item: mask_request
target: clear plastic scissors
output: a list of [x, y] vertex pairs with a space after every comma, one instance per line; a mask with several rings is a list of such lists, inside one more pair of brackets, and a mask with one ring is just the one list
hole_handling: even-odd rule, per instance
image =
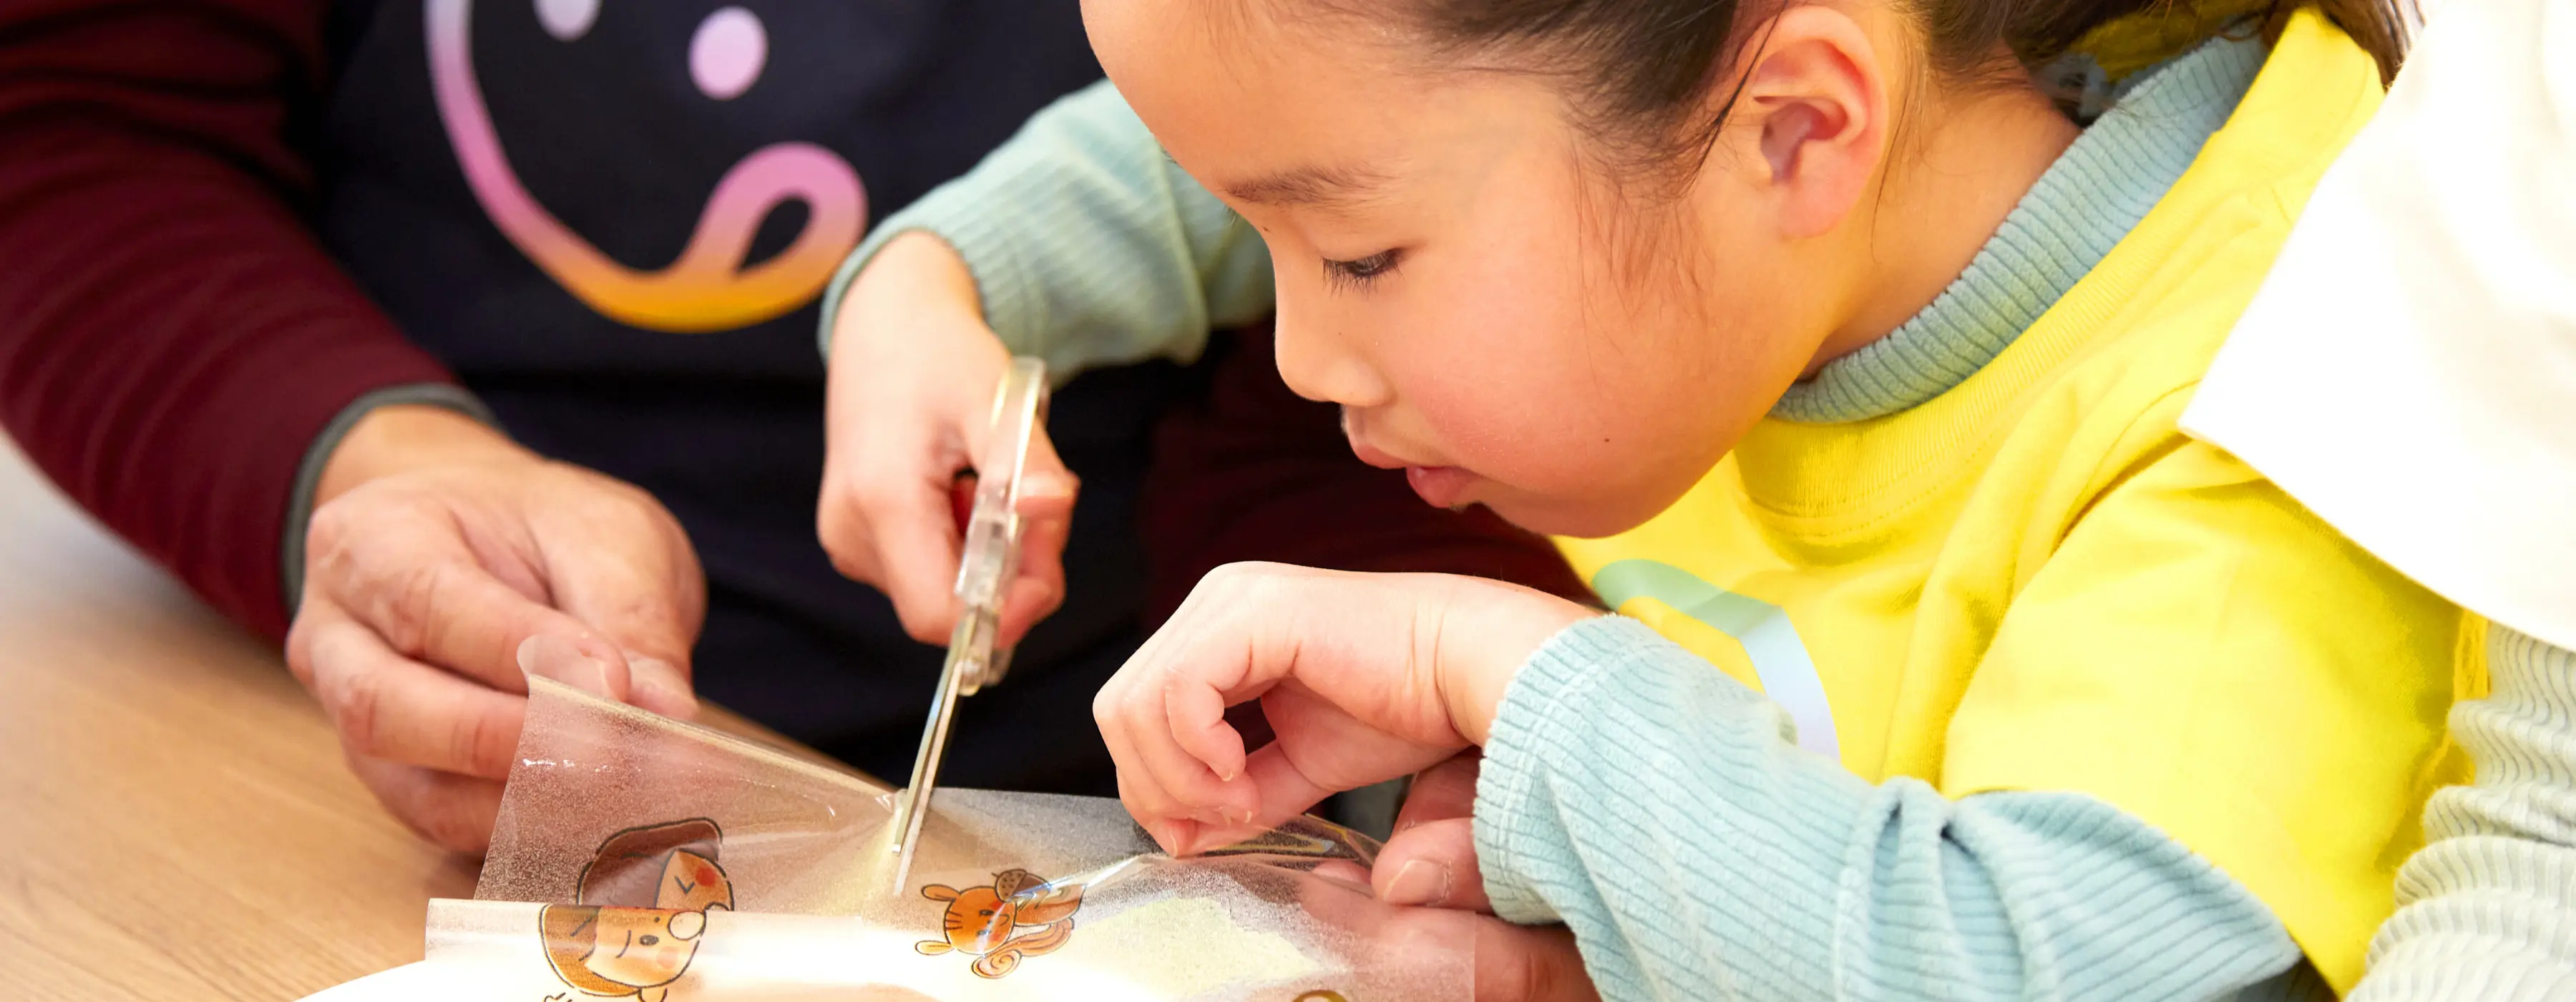
[[955, 592], [962, 604], [909, 784], [900, 795], [894, 824], [901, 837], [894, 845], [898, 888], [905, 881], [921, 833], [958, 698], [999, 682], [1008, 670], [1012, 651], [997, 642], [1003, 592], [1015, 574], [1023, 525], [1017, 509], [1029, 444], [1043, 421], [1048, 390], [1044, 362], [1035, 358], [1015, 358], [996, 390], [985, 454], [974, 457], [977, 474], [972, 510], [966, 525]]

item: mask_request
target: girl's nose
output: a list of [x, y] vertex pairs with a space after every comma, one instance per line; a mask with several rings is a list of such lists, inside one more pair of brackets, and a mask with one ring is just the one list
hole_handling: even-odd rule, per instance
[[1371, 409], [1391, 402], [1392, 395], [1386, 382], [1347, 335], [1329, 325], [1331, 321], [1321, 318], [1306, 319], [1291, 311], [1283, 295], [1274, 336], [1276, 364], [1287, 387], [1304, 399], [1333, 403], [1348, 408]]

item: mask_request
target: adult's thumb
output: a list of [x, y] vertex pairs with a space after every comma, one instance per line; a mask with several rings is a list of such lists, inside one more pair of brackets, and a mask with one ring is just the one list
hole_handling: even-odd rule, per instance
[[1419, 823], [1397, 833], [1382, 847], [1371, 874], [1373, 888], [1382, 900], [1395, 905], [1424, 906], [1491, 912], [1491, 907], [1483, 882], [1473, 840], [1473, 818], [1460, 817]]
[[1597, 1002], [1599, 995], [1588, 975], [1574, 936], [1564, 928], [1518, 926], [1495, 919], [1483, 919], [1478, 922], [1474, 951], [1473, 996], [1476, 1002]]
[[586, 540], [565, 540], [570, 545], [547, 547], [548, 586], [558, 607], [614, 644], [627, 663], [632, 703], [643, 708], [686, 720], [697, 711], [689, 659], [704, 615], [704, 582], [695, 554], [676, 526], [599, 525], [600, 533]]

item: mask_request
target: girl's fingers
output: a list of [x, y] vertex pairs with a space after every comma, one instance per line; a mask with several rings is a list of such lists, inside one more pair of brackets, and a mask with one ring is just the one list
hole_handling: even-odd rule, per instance
[[1260, 796], [1242, 777], [1243, 737], [1223, 722], [1227, 686], [1242, 682], [1242, 665], [1258, 657], [1245, 655], [1239, 629], [1221, 619], [1194, 616], [1187, 622], [1175, 621], [1148, 641], [1095, 700], [1095, 716], [1123, 774], [1157, 800], [1151, 805], [1181, 816], [1227, 825], [1245, 824], [1256, 812]]
[[1018, 511], [1024, 518], [1062, 520], [1070, 518], [1079, 488], [1079, 480], [1064, 464], [1052, 445], [1051, 436], [1041, 427], [1033, 430], [1025, 463], [1022, 468]]
[[1168, 822], [1188, 819], [1200, 812], [1195, 808], [1184, 804], [1155, 779], [1151, 771], [1145, 768], [1130, 730], [1123, 726], [1103, 726], [1102, 736], [1117, 766], [1122, 801], [1132, 815], [1170, 851], [1177, 853], [1187, 848], [1183, 842], [1167, 840], [1162, 826]]
[[1205, 766], [1222, 782], [1230, 783], [1242, 775], [1246, 753], [1242, 735], [1223, 718], [1228, 704], [1225, 693], [1203, 681], [1184, 676], [1171, 678], [1163, 689], [1163, 708], [1168, 734], [1179, 748]]
[[[1149, 640], [1095, 700], [1095, 714], [1127, 785], [1129, 806], [1144, 821], [1189, 820], [1202, 828], [1180, 848], [1193, 851], [1220, 845], [1295, 816], [1333, 792], [1410, 773], [1449, 756], [1459, 744], [1454, 732], [1423, 721], [1439, 719], [1436, 694], [1424, 691], [1402, 654], [1389, 658], [1353, 652], [1407, 651], [1410, 612], [1389, 607], [1381, 580], [1272, 565], [1231, 565], [1207, 576], [1165, 627]], [[1280, 741], [1248, 755], [1242, 734], [1223, 719], [1227, 706], [1259, 696]], [[1344, 633], [1313, 636], [1321, 625]]]
[[1339, 789], [1316, 783], [1300, 770], [1283, 744], [1273, 743], [1253, 753], [1247, 760], [1245, 774], [1260, 798], [1249, 825], [1254, 830], [1274, 826], [1305, 813]]
[[860, 498], [880, 575], [873, 583], [890, 598], [907, 633], [923, 643], [945, 643], [959, 613], [954, 591], [961, 543], [944, 480], [936, 483], [913, 476], [870, 482]]
[[1128, 753], [1119, 759], [1121, 768], [1141, 771], [1140, 784], [1157, 788], [1176, 807], [1175, 813], [1194, 818], [1240, 824], [1251, 819], [1255, 797], [1248, 790], [1238, 795], [1204, 762], [1173, 740], [1164, 687], [1142, 687], [1133, 691], [1119, 711], [1120, 727]]
[[1139, 806], [1147, 801], [1134, 790], [1126, 772], [1122, 770], [1118, 780], [1121, 801], [1150, 837], [1168, 854], [1178, 856], [1187, 855], [1192, 851], [1197, 832], [1196, 826], [1188, 821], [1171, 817], [1163, 812], [1145, 809]]
[[1026, 515], [1024, 505], [1021, 551], [1016, 575], [1005, 590], [1002, 610], [1000, 643], [1015, 646], [1029, 630], [1059, 607], [1065, 594], [1064, 577], [1061, 555], [1070, 533], [1070, 512], [1038, 518]]
[[1360, 717], [1293, 678], [1271, 689], [1262, 699], [1262, 708], [1280, 739], [1276, 744], [1303, 778], [1317, 788], [1332, 791], [1352, 789], [1394, 779], [1424, 769], [1454, 755], [1462, 747], [1453, 736], [1430, 743], [1391, 733], [1369, 720]]

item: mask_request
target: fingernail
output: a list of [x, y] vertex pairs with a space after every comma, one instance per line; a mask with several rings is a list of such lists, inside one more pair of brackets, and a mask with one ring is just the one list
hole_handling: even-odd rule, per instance
[[699, 703], [688, 680], [676, 666], [662, 659], [630, 654], [628, 660], [631, 687], [635, 704], [683, 721], [693, 719], [698, 711]]
[[565, 683], [595, 694], [616, 698], [609, 681], [609, 665], [584, 653], [576, 643], [568, 639], [548, 634], [539, 634], [525, 639], [518, 649], [517, 660], [523, 672]]
[[1219, 809], [1222, 817], [1235, 824], [1250, 824], [1255, 816], [1254, 810], [1247, 807], [1236, 807], [1231, 806]]
[[1419, 859], [1405, 862], [1380, 897], [1388, 903], [1402, 905], [1438, 905], [1449, 898], [1451, 874], [1450, 867], [1432, 861]]

